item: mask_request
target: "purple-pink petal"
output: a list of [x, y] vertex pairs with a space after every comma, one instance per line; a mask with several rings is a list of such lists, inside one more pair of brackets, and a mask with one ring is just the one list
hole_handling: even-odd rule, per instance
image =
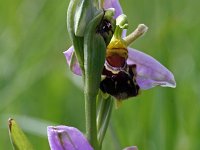
[[129, 146], [131, 147], [127, 147], [122, 150], [138, 150], [137, 146]]
[[68, 65], [70, 66], [71, 63], [73, 63], [72, 66], [71, 70], [72, 70], [73, 73], [77, 75], [81, 75], [81, 70], [78, 62], [76, 57], [75, 55], [74, 62], [71, 62], [72, 60], [72, 56], [74, 52], [74, 49], [72, 45], [68, 50], [64, 52], [64, 54], [66, 58]]
[[73, 127], [64, 126], [60, 125], [62, 126], [51, 126], [47, 127], [48, 138], [51, 150], [93, 150], [93, 149], [87, 140], [81, 132], [77, 129]]
[[123, 13], [121, 6], [118, 0], [105, 0], [104, 3], [104, 8], [106, 9], [111, 8], [115, 8], [115, 14], [114, 18], [116, 18]]
[[156, 60], [152, 57], [144, 53], [134, 49], [130, 48], [128, 48], [128, 59], [127, 61], [128, 65], [132, 64], [136, 64], [137, 68], [137, 77], [136, 79], [141, 89], [148, 89], [154, 87], [158, 85], [165, 87], [176, 87], [176, 83], [173, 75], [169, 70]]

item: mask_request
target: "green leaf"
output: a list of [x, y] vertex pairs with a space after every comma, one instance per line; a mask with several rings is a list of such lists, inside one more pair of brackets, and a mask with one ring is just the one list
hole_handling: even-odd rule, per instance
[[87, 29], [86, 27], [86, 32], [84, 38], [84, 59], [85, 79], [85, 92], [92, 93], [96, 96], [98, 92], [101, 79], [101, 76], [105, 61], [106, 45], [104, 41], [102, 36], [96, 32], [97, 28], [103, 17], [103, 12], [101, 12], [89, 23]]
[[24, 133], [23, 132], [17, 124], [13, 119], [9, 119], [8, 122], [9, 129], [9, 133], [12, 145], [13, 145], [13, 149], [16, 150], [33, 150], [33, 148], [31, 144], [28, 140]]

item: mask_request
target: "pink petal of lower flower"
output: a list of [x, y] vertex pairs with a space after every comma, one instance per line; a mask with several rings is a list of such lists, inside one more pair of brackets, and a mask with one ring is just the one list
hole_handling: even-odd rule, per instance
[[127, 147], [122, 150], [137, 150], [139, 149], [135, 146], [130, 146], [132, 147]]
[[106, 9], [111, 8], [115, 8], [115, 14], [114, 18], [116, 18], [123, 13], [121, 6], [118, 0], [105, 0], [104, 3], [104, 8]]
[[[74, 53], [74, 49], [72, 45], [68, 50], [64, 52], [64, 54], [66, 58], [68, 64], [70, 67], [70, 64], [72, 60], [72, 54]], [[74, 74], [79, 75], [83, 74], [81, 72], [81, 70], [79, 64], [76, 58], [76, 56], [73, 65], [72, 63], [72, 68], [71, 68]]]
[[60, 125], [62, 126], [51, 126], [47, 127], [48, 138], [51, 150], [93, 150], [93, 149], [87, 140], [81, 132], [77, 129], [73, 127], [64, 126]]
[[144, 53], [134, 49], [130, 48], [128, 48], [128, 58], [127, 62], [129, 65], [132, 64], [136, 64], [137, 70], [137, 77], [136, 79], [141, 89], [148, 89], [154, 87], [158, 85], [165, 87], [176, 87], [176, 83], [173, 75], [169, 70], [156, 60], [152, 57]]

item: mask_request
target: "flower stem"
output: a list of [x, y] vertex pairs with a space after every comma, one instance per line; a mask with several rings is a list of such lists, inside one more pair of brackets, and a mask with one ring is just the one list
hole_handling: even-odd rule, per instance
[[85, 93], [85, 107], [86, 123], [86, 132], [88, 140], [94, 149], [95, 150], [99, 150], [99, 148], [97, 140], [97, 133], [96, 116], [96, 95]]

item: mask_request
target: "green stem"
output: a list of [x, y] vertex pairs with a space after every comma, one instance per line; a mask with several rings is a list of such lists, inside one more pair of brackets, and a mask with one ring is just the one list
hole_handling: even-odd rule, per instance
[[94, 149], [95, 150], [100, 150], [98, 145], [97, 138], [97, 133], [96, 116], [96, 95], [85, 93], [85, 107], [86, 123], [86, 133], [88, 140]]

